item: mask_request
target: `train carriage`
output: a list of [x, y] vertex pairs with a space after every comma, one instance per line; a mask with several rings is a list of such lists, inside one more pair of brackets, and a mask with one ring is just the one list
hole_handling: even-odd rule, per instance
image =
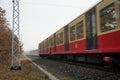
[[[55, 57], [59, 56], [63, 56], [61, 57], [67, 59], [72, 59], [80, 61], [90, 62], [94, 63], [111, 62], [120, 63], [120, 0], [104, 0], [102, 1], [78, 17], [56, 32], [51, 36], [47, 39], [40, 43], [39, 50], [40, 50], [39, 53], [41, 55], [55, 55]], [[43, 50], [44, 54], [41, 53]]]

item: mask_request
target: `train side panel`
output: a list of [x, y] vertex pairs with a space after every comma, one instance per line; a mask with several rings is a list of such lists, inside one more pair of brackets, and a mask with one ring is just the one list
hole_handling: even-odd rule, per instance
[[[99, 4], [97, 7], [97, 19], [98, 23], [97, 21], [98, 29], [98, 44], [99, 52], [106, 52], [104, 53], [113, 52], [120, 52], [120, 18], [118, 17], [120, 12], [120, 7], [119, 7], [120, 5], [118, 5], [118, 0], [105, 0], [104, 2]], [[109, 13], [107, 12], [108, 10], [109, 12]]]
[[120, 52], [120, 37], [119, 39], [120, 35], [120, 31], [116, 31], [118, 32], [114, 32], [102, 35], [98, 37], [99, 41], [98, 43], [100, 51], [107, 52]]
[[83, 53], [86, 51], [86, 40], [79, 40], [81, 41], [76, 41], [69, 44], [70, 46], [69, 45], [70, 49], [70, 54], [74, 54], [74, 53], [78, 54]]
[[84, 14], [82, 15], [81, 16], [77, 18], [69, 24], [69, 51], [70, 53], [68, 54], [72, 54], [77, 53], [77, 54], [82, 52], [83, 51], [87, 50], [86, 49], [86, 35], [85, 30], [86, 32], [85, 28], [86, 30], [85, 25], [85, 15]]

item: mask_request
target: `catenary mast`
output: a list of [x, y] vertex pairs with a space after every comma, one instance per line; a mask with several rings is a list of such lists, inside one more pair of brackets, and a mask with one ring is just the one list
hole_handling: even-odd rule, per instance
[[[21, 69], [21, 65], [20, 56], [21, 53], [19, 52], [21, 52], [20, 47], [20, 30], [19, 17], [19, 0], [12, 0], [13, 4], [13, 16], [12, 29], [12, 55], [11, 66], [11, 70], [17, 70]], [[18, 39], [16, 43], [16, 40], [15, 39], [16, 35]], [[17, 42], [17, 46], [15, 45]]]

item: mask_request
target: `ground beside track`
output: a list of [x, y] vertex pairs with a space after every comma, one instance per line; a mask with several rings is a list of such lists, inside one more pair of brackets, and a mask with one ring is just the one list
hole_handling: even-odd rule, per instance
[[112, 73], [113, 72], [108, 72], [96, 69], [92, 69], [87, 67], [79, 66], [72, 65], [68, 64], [62, 63], [61, 62], [47, 59], [43, 59], [38, 57], [32, 57], [34, 56], [30, 57], [34, 62], [38, 64], [51, 73], [57, 77], [61, 80], [120, 80], [120, 74]]
[[9, 65], [7, 65], [3, 67], [4, 64], [0, 64], [0, 80], [50, 80], [48, 76], [47, 76], [35, 66], [29, 61], [24, 57], [22, 55], [21, 60], [21, 66], [22, 70], [18, 70], [18, 71], [13, 70], [11, 71], [9, 67], [11, 66]]

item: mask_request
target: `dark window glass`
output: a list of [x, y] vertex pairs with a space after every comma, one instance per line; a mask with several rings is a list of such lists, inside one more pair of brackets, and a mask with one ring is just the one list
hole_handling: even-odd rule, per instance
[[74, 41], [75, 39], [75, 26], [71, 26], [73, 27], [70, 27], [70, 41]]
[[48, 42], [48, 48], [52, 47], [51, 46], [51, 41], [49, 37]]
[[53, 49], [54, 45], [54, 39], [55, 38], [51, 37], [51, 46]]
[[47, 49], [47, 42], [46, 39], [44, 43], [45, 45], [44, 49]]
[[83, 25], [83, 21], [82, 21], [77, 24], [76, 25], [76, 33], [77, 39], [79, 39], [83, 38], [84, 34]]
[[59, 35], [57, 33], [56, 38], [56, 45], [59, 45]]
[[63, 44], [63, 32], [62, 32], [58, 35], [60, 35], [60, 39], [58, 40], [60, 40], [60, 44]]

